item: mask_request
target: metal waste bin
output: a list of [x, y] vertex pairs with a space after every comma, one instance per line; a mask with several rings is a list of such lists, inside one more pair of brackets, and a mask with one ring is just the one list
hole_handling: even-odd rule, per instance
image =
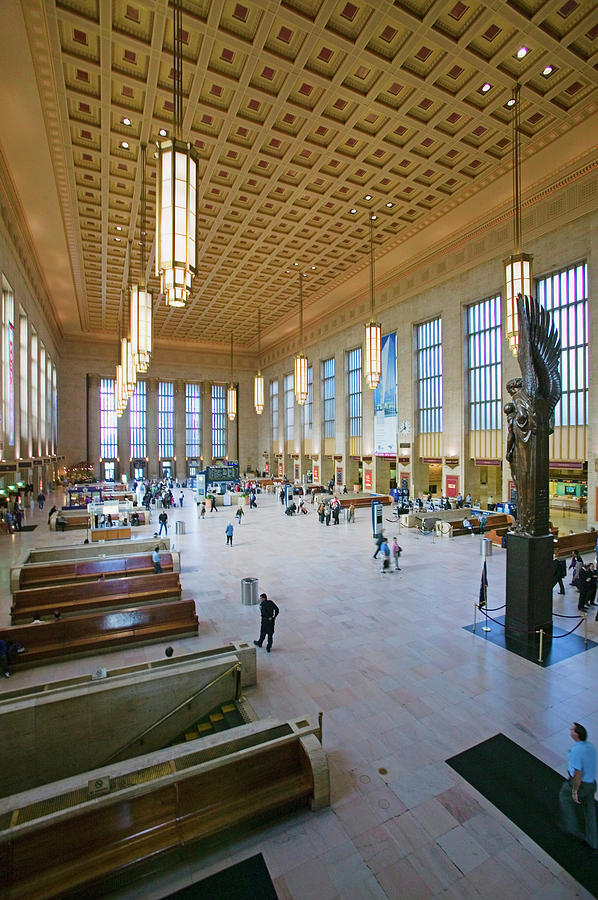
[[175, 526], [175, 530], [176, 534], [185, 534], [185, 522], [183, 521], [176, 521]]
[[492, 542], [490, 539], [482, 537], [480, 540], [480, 556], [486, 558], [492, 556]]
[[241, 579], [241, 597], [242, 605], [249, 606], [258, 604], [258, 579], [254, 577], [246, 577]]

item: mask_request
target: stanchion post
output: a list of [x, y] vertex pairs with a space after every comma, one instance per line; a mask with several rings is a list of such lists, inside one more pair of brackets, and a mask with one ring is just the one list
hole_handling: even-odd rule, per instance
[[543, 639], [544, 631], [541, 627], [541, 629], [539, 629], [539, 655], [538, 662], [542, 663], [543, 647]]
[[473, 633], [477, 632], [476, 631], [476, 620], [477, 608], [477, 604], [478, 603], [474, 602], [474, 616], [473, 629]]

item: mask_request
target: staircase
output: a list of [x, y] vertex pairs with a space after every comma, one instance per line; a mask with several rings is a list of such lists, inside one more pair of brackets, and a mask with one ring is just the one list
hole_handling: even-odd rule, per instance
[[243, 716], [235, 702], [231, 701], [222, 704], [216, 707], [208, 714], [198, 721], [183, 734], [172, 742], [172, 745], [194, 740], [207, 735], [224, 731], [237, 726], [245, 724], [246, 720]]

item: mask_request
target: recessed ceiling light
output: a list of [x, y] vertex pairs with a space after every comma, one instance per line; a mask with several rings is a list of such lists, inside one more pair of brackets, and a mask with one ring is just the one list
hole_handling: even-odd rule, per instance
[[121, 231], [122, 230], [122, 226], [118, 225], [117, 224], [116, 229], [117, 231]]
[[528, 48], [524, 46], [523, 46], [521, 47], [520, 47], [516, 54], [517, 59], [522, 59], [526, 56], [528, 52]]
[[481, 87], [481, 91], [484, 93], [488, 92], [491, 88], [492, 87], [490, 83], [486, 82]]
[[372, 195], [368, 194], [366, 195], [365, 196], [365, 200], [368, 201], [372, 199]]
[[296, 262], [295, 261], [294, 266], [298, 267], [300, 265], [298, 264], [300, 263]]
[[516, 99], [515, 98], [511, 98], [507, 101], [506, 106], [510, 108], [515, 105], [516, 101]]
[[387, 202], [386, 204], [387, 208], [391, 208], [393, 207], [393, 203], [391, 202]]
[[127, 141], [121, 141], [121, 145], [120, 143], [121, 148], [126, 150], [129, 149], [129, 145]]
[[356, 214], [357, 210], [354, 208], [353, 207], [350, 211], [350, 214]]
[[548, 77], [553, 71], [553, 66], [551, 65], [547, 65], [542, 72], [542, 76]]
[[129, 117], [126, 116], [122, 118], [122, 124], [126, 126], [131, 126], [131, 121]]
[[167, 136], [167, 130], [163, 128], [162, 127], [159, 131], [159, 135], [163, 137]]
[[118, 243], [119, 241], [120, 243], [121, 239], [120, 237], [116, 237], [115, 239]]
[[377, 219], [377, 217], [374, 213], [371, 217], [372, 221], [378, 220]]

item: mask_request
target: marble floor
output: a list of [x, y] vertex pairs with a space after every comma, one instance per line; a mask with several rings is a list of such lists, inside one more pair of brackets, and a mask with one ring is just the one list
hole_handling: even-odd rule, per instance
[[[235, 527], [233, 548], [226, 547], [224, 529], [232, 510], [221, 509], [199, 522], [188, 490], [185, 507], [168, 517], [186, 522], [186, 535], [169, 534], [181, 554], [183, 594], [195, 598], [201, 622], [200, 636], [174, 642], [175, 652], [205, 649], [233, 639], [252, 639], [259, 634], [259, 609], [240, 605], [240, 578], [252, 575], [280, 608], [273, 653], [258, 650], [258, 685], [246, 693], [258, 714], [288, 717], [324, 711], [323, 737], [331, 772], [332, 806], [320, 813], [302, 812], [201, 857], [191, 849], [183, 861], [154, 879], [113, 896], [158, 898], [255, 853], [262, 852], [281, 900], [329, 900], [457, 898], [564, 898], [590, 896], [567, 873], [446, 765], [444, 760], [500, 731], [559, 771], [564, 771], [572, 719], [584, 723], [592, 740], [598, 740], [598, 648], [544, 669], [462, 630], [472, 621], [482, 565], [478, 537], [436, 540], [386, 523], [389, 538], [396, 534], [403, 549], [401, 571], [382, 575], [373, 553], [369, 511], [357, 510], [355, 525], [321, 526], [311, 507], [308, 517], [287, 518], [273, 496], [260, 496], [258, 510], [245, 509], [244, 524]], [[8, 624], [10, 566], [17, 564], [31, 547], [84, 541], [84, 532], [49, 533], [45, 513], [34, 512], [26, 524], [40, 524], [33, 532], [0, 537], [0, 621]], [[20, 671], [0, 683], [0, 691], [96, 669], [103, 657], [88, 658]], [[504, 603], [505, 552], [497, 548], [488, 560], [488, 602], [491, 607]], [[155, 645], [111, 654], [111, 661], [125, 663], [161, 657], [165, 648]], [[564, 598], [555, 593], [555, 612], [575, 613], [578, 593], [568, 585]], [[138, 528], [139, 537], [153, 534], [154, 525]], [[590, 621], [590, 637], [598, 637], [598, 623]]]

